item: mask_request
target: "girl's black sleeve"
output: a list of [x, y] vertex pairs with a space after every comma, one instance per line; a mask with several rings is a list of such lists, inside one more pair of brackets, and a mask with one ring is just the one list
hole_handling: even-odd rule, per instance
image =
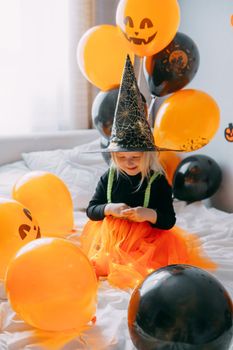
[[172, 190], [171, 186], [168, 183], [165, 176], [161, 175], [152, 183], [150, 200], [149, 207], [156, 210], [157, 215], [157, 219], [156, 223], [151, 226], [167, 230], [173, 227], [176, 221], [176, 217], [173, 205]]
[[107, 203], [107, 191], [108, 175], [108, 171], [102, 175], [98, 183], [94, 194], [86, 210], [87, 215], [91, 220], [96, 221], [103, 220], [105, 216], [104, 214], [104, 210]]

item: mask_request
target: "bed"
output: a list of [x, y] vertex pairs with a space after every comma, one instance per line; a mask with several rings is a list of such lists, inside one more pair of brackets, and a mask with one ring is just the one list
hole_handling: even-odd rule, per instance
[[[93, 150], [99, 147], [100, 141], [98, 131], [94, 130], [83, 130], [60, 132], [52, 134], [33, 134], [29, 136], [11, 137], [0, 137], [0, 196], [10, 197], [13, 185], [19, 177], [33, 170], [42, 170], [51, 172], [59, 176], [66, 184], [70, 191], [74, 205], [74, 214], [77, 233], [81, 230], [86, 221], [85, 208], [93, 192], [99, 176], [108, 168], [101, 154], [97, 153], [84, 154], [83, 150]], [[79, 337], [70, 337], [42, 332], [38, 332], [36, 337], [33, 329], [22, 321], [12, 310], [5, 294], [2, 281], [0, 285], [0, 350], [21, 350], [25, 349], [42, 350], [52, 347], [53, 339], [60, 337], [60, 343], [54, 348], [64, 350], [90, 349], [95, 350], [109, 349], [114, 350], [135, 350], [129, 335], [127, 325], [127, 309], [132, 291], [128, 290], [123, 291], [112, 287], [104, 280], [99, 284], [97, 311], [96, 315], [97, 321]], [[197, 202], [188, 205], [184, 202], [174, 201], [177, 218], [177, 225], [199, 236], [208, 255], [218, 263], [219, 267], [214, 274], [233, 298], [233, 214], [222, 211], [212, 207], [207, 207], [205, 202]], [[74, 239], [71, 234], [70, 239]]]

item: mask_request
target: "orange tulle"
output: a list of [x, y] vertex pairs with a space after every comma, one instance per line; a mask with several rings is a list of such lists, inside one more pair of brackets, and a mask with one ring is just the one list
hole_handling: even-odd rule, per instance
[[210, 270], [216, 269], [216, 264], [209, 259], [202, 251], [200, 241], [197, 236], [188, 233], [176, 226], [169, 230], [161, 230], [156, 228], [152, 228], [147, 222], [139, 223], [111, 217], [107, 217], [102, 221], [88, 221], [81, 236], [81, 246], [84, 252], [94, 264], [97, 276], [106, 276], [111, 284], [120, 288], [133, 288], [144, 279], [146, 275], [159, 268], [173, 264], [187, 264]]

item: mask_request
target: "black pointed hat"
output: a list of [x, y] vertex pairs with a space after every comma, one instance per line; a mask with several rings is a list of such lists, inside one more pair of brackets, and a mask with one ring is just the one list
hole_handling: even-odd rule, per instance
[[104, 151], [113, 152], [120, 152], [155, 151], [157, 148], [154, 143], [153, 135], [150, 126], [148, 122], [143, 100], [136, 80], [133, 67], [129, 56], [127, 56], [118, 97], [109, 145]]

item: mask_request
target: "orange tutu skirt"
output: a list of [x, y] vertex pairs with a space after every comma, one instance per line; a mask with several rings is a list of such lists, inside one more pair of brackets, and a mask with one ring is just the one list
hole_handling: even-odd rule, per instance
[[120, 288], [133, 288], [139, 284], [148, 274], [159, 268], [173, 264], [187, 264], [210, 270], [216, 269], [216, 264], [209, 259], [202, 251], [200, 241], [198, 237], [188, 233], [176, 226], [169, 230], [163, 230], [151, 227], [148, 222], [138, 223], [127, 220], [111, 217], [107, 217], [102, 221], [88, 221], [80, 238], [81, 243], [81, 247], [84, 252], [93, 263], [98, 277], [105, 275], [111, 284]]

